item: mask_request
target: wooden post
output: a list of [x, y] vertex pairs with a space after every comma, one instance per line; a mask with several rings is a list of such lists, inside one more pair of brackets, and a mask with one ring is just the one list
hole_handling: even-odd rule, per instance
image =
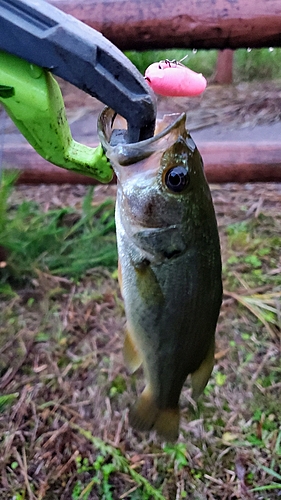
[[233, 80], [233, 61], [234, 51], [230, 49], [224, 49], [226, 50], [219, 51], [216, 66], [215, 73], [211, 80], [213, 84], [214, 83], [224, 85], [232, 84]]

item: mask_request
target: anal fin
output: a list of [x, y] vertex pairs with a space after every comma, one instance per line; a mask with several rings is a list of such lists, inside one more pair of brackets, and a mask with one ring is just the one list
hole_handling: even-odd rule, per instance
[[214, 339], [213, 339], [205, 358], [197, 370], [191, 374], [192, 397], [196, 402], [197, 400], [207, 384], [213, 369], [214, 365], [214, 359], [215, 343]]

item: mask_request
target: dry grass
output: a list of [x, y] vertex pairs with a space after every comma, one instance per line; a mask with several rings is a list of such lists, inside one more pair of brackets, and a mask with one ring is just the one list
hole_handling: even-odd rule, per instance
[[[135, 433], [127, 424], [127, 407], [144, 386], [141, 372], [128, 378], [121, 355], [124, 314], [116, 277], [104, 269], [89, 270], [79, 283], [42, 272], [12, 298], [3, 297], [0, 302], [0, 394], [8, 397], [0, 399], [1, 476], [0, 498], [22, 500], [147, 499], [177, 500], [183, 498], [194, 500], [278, 499], [281, 489], [281, 433], [280, 300], [281, 190], [279, 185], [212, 186], [222, 244], [225, 295], [217, 331], [217, 352], [214, 372], [197, 409], [193, 409], [188, 382], [182, 394], [182, 422], [180, 439], [176, 445], [164, 445], [153, 435]], [[51, 206], [78, 201], [84, 188], [43, 188], [42, 193], [50, 189], [46, 197]], [[18, 187], [13, 196], [13, 203], [25, 196], [33, 199], [38, 188]]]
[[227, 127], [229, 129], [250, 128], [254, 126], [280, 122], [281, 96], [281, 80], [257, 82], [246, 83], [242, 81], [236, 85], [222, 86], [209, 84], [202, 95], [192, 98], [180, 98], [174, 99], [159, 97], [158, 104], [158, 112], [162, 114], [169, 112], [187, 112], [188, 124], [189, 129], [193, 131], [197, 129], [207, 128], [214, 125], [219, 125]]

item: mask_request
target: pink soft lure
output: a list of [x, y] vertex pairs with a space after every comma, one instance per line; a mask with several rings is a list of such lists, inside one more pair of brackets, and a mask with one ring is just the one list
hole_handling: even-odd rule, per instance
[[164, 96], [177, 97], [183, 96], [188, 97], [200, 95], [206, 89], [207, 82], [203, 75], [195, 72], [185, 66], [179, 62], [166, 60], [151, 64], [147, 69], [145, 73], [145, 78], [152, 89], [156, 93]]

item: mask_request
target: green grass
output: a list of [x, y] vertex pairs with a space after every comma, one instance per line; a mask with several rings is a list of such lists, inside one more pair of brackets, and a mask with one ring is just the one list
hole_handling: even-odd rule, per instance
[[[7, 206], [5, 212], [5, 204], [2, 197], [0, 244], [7, 252], [7, 265], [2, 269], [0, 285], [4, 291], [12, 281], [21, 283], [35, 276], [37, 270], [78, 280], [87, 270], [101, 265], [115, 269], [117, 260], [113, 201], [108, 200], [97, 206], [92, 205], [93, 188], [90, 188], [84, 200], [80, 211], [70, 208], [59, 208], [44, 212], [35, 202], [25, 201], [15, 208]], [[2, 190], [7, 199], [8, 184], [4, 183]]]
[[[265, 48], [263, 49], [239, 49], [235, 51], [234, 56], [233, 74], [234, 74], [234, 82], [281, 78], [281, 49], [277, 48], [271, 49]], [[194, 51], [186, 49], [147, 51], [140, 52], [136, 51], [130, 51], [126, 52], [127, 57], [133, 62], [143, 75], [148, 66], [153, 63], [158, 61], [167, 59], [172, 60], [174, 59], [179, 60], [188, 55], [187, 59], [183, 63], [196, 72], [202, 72], [206, 78], [210, 78], [215, 70], [218, 51], [214, 50], [202, 50]]]
[[234, 76], [235, 80], [240, 81], [264, 80], [265, 79], [269, 80], [281, 77], [281, 49], [279, 48], [269, 49], [266, 48], [262, 49], [254, 49], [250, 50], [242, 49], [235, 51], [234, 60]]
[[95, 448], [98, 452], [95, 462], [90, 465], [88, 460], [78, 455], [76, 461], [78, 474], [89, 473], [92, 478], [86, 486], [78, 479], [73, 491], [72, 500], [87, 500], [91, 492], [92, 488], [96, 485], [98, 486], [98, 492], [100, 500], [114, 500], [112, 486], [109, 482], [110, 475], [116, 473], [121, 473], [128, 474], [141, 490], [141, 496], [142, 500], [149, 500], [152, 498], [156, 500], [166, 500], [160, 490], [155, 488], [140, 474], [130, 467], [130, 463], [122, 453], [115, 447], [107, 444], [102, 440], [92, 435], [91, 433], [76, 425], [71, 426], [84, 436]]
[[9, 208], [8, 205], [8, 200], [12, 190], [18, 174], [6, 172], [2, 173], [0, 169], [0, 234], [3, 232], [6, 226], [8, 217], [7, 213]]

